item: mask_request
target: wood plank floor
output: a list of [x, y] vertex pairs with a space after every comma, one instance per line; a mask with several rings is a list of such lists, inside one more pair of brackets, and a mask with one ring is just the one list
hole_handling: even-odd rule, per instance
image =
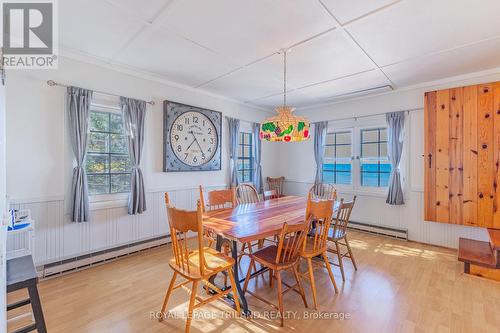
[[[250, 307], [260, 316], [250, 319], [224, 317], [233, 314], [224, 303], [218, 301], [196, 311], [197, 318], [193, 319], [191, 332], [419, 332], [500, 332], [500, 283], [464, 275], [456, 251], [360, 233], [351, 233], [351, 243], [360, 269], [355, 273], [350, 263], [346, 264], [346, 282], [342, 283], [339, 270], [335, 266], [334, 271], [340, 291], [340, 295], [335, 295], [326, 270], [315, 270], [318, 293], [319, 311], [304, 308], [300, 297], [294, 293], [288, 293], [284, 296], [285, 308], [289, 317], [285, 321], [285, 328], [279, 328], [279, 320], [268, 317], [274, 314], [265, 304], [249, 296]], [[49, 332], [183, 332], [185, 322], [183, 318], [170, 318], [160, 324], [154, 317], [154, 312], [160, 309], [166, 288], [172, 273], [166, 262], [171, 254], [171, 246], [164, 246], [65, 276], [42, 281], [39, 287], [47, 325]], [[169, 308], [172, 314], [182, 316], [187, 307], [188, 295], [181, 288], [174, 292]], [[250, 284], [263, 297], [275, 299], [275, 291], [268, 288], [267, 275]], [[311, 306], [312, 300], [310, 288], [306, 283], [306, 295]], [[332, 318], [311, 320], [312, 316], [326, 315]], [[22, 296], [17, 294], [9, 296], [9, 302]], [[289, 274], [284, 280], [292, 281]], [[9, 325], [10, 331], [15, 326]], [[339, 319], [343, 315], [348, 318]]]

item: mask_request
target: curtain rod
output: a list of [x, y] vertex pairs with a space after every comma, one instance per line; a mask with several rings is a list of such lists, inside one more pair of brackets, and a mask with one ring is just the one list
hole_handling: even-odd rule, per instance
[[[375, 116], [384, 115], [388, 112], [384, 113], [380, 113], [368, 115], [358, 116], [354, 116], [342, 118], [326, 120], [329, 122], [330, 121], [338, 121], [354, 119], [355, 121], [359, 119], [360, 118], [374, 117]], [[408, 114], [413, 111], [423, 110], [423, 107], [418, 107], [420, 108], [415, 108], [403, 110], [400, 111], [404, 111]]]
[[[56, 82], [52, 80], [49, 80], [45, 83], [48, 83], [46, 84], [52, 87], [55, 86], [68, 87], [68, 85], [63, 84]], [[104, 92], [98, 91], [94, 91], [94, 92], [106, 95], [118, 97], [122, 97], [120, 95], [112, 94]], [[153, 101], [147, 101], [146, 103], [151, 105], [155, 105], [155, 102]]]

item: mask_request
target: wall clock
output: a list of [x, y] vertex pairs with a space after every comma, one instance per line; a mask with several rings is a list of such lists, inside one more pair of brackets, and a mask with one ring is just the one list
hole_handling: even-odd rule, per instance
[[221, 124], [222, 114], [219, 112], [178, 103], [168, 101], [164, 101], [164, 172], [193, 171], [208, 171], [221, 169]]

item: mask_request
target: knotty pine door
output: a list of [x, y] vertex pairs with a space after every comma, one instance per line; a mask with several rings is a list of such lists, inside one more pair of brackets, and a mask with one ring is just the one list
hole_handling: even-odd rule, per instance
[[425, 207], [425, 221], [432, 221], [500, 229], [500, 88], [500, 82], [426, 92], [425, 97], [425, 189], [424, 195]]

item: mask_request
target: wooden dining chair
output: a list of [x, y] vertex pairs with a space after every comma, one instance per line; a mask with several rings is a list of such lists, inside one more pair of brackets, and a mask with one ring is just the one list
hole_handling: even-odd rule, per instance
[[[174, 258], [169, 261], [169, 266], [173, 269], [174, 273], [167, 290], [161, 310], [162, 315], [158, 321], [162, 321], [166, 315], [165, 311], [172, 291], [192, 282], [192, 286], [188, 308], [185, 332], [189, 333], [193, 310], [199, 307], [224, 296], [231, 292], [235, 303], [237, 314], [240, 314], [240, 307], [236, 285], [232, 269], [235, 260], [209, 247], [204, 246], [202, 220], [203, 210], [200, 200], [198, 202], [196, 211], [188, 211], [175, 208], [170, 204], [168, 194], [165, 192], [165, 203], [166, 205]], [[224, 290], [218, 288], [208, 281], [211, 276], [221, 272], [227, 272], [230, 279], [231, 287]], [[200, 282], [204, 283], [206, 287], [214, 291], [214, 295], [208, 298], [203, 299], [197, 295], [198, 286]], [[195, 245], [191, 246], [193, 242], [188, 240], [188, 233], [197, 233], [197, 241]], [[176, 279], [180, 276], [186, 280], [176, 285], [175, 286]]]
[[237, 202], [238, 204], [242, 204], [255, 203], [260, 202], [260, 198], [258, 192], [254, 186], [252, 184], [248, 183], [240, 183], [236, 188], [236, 194]]
[[[236, 205], [236, 193], [234, 189], [235, 188], [219, 190], [215, 190], [208, 192], [208, 202], [205, 201], [202, 187], [200, 184], [199, 188], [201, 205], [202, 205], [203, 211], [211, 211], [229, 208], [234, 208]], [[214, 244], [216, 240], [216, 236], [207, 229], [205, 232], [205, 237], [208, 243], [209, 248]]]
[[[323, 263], [326, 267], [336, 294], [339, 292], [333, 275], [327, 255], [327, 244], [328, 234], [333, 213], [333, 208], [336, 201], [330, 200], [311, 200], [311, 195], [309, 192], [306, 212], [306, 219], [310, 220], [312, 229], [306, 238], [301, 253], [301, 257], [307, 261], [308, 271], [301, 275], [301, 276], [310, 281], [314, 305], [314, 306], [317, 311], [317, 295], [314, 274], [314, 268], [323, 268]], [[312, 258], [321, 256], [323, 262], [319, 261], [313, 261]]]
[[269, 190], [276, 190], [279, 196], [281, 197], [284, 193], [284, 187], [285, 177], [281, 176], [282, 177], [268, 177], [266, 178]]
[[[343, 264], [343, 258], [347, 258], [351, 259], [353, 265], [356, 271], [357, 270], [357, 266], [350, 246], [347, 237], [347, 228], [349, 221], [350, 216], [356, 200], [356, 195], [351, 202], [345, 202], [342, 198], [339, 206], [338, 211], [333, 228], [330, 228], [329, 233], [328, 241], [335, 243], [335, 248], [328, 247], [328, 251], [337, 255], [338, 259], [338, 264], [333, 265], [340, 267], [341, 272], [343, 281], [345, 281], [345, 276]], [[348, 249], [346, 253], [342, 254], [340, 250], [340, 246], [344, 246]]]
[[[256, 262], [269, 269], [270, 282], [274, 277], [277, 281], [277, 289], [278, 305], [277, 305], [258, 295], [248, 290], [248, 284], [251, 277], [251, 269], [248, 269], [243, 289], [243, 293], [247, 292], [256, 298], [280, 311], [281, 327], [284, 327], [284, 317], [283, 294], [291, 290], [297, 292], [302, 298], [305, 307], [307, 308], [307, 303], [298, 272], [297, 267], [300, 258], [300, 254], [306, 234], [310, 224], [310, 220], [306, 220], [302, 223], [291, 225], [284, 223], [280, 234], [278, 245], [270, 245], [250, 255], [252, 263]], [[294, 285], [290, 285], [281, 280], [281, 271], [292, 269], [296, 282]], [[254, 277], [264, 273], [264, 271], [253, 276]], [[288, 288], [283, 291], [283, 285]]]
[[273, 199], [275, 199], [279, 198], [279, 194], [278, 194], [277, 190], [267, 190], [269, 191], [264, 191], [263, 196], [265, 201]]
[[315, 200], [317, 199], [324, 200], [334, 200], [334, 202], [337, 198], [337, 192], [335, 188], [332, 184], [322, 183], [319, 183], [315, 184], [310, 188], [309, 193], [311, 194], [311, 198]]

